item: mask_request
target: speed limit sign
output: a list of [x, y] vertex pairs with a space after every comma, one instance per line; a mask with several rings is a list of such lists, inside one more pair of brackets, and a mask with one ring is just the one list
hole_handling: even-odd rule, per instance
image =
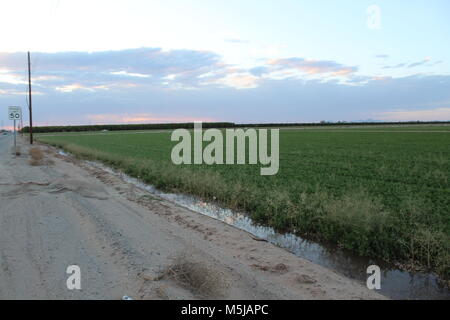
[[21, 120], [22, 118], [22, 112], [21, 107], [10, 106], [8, 110], [9, 120]]

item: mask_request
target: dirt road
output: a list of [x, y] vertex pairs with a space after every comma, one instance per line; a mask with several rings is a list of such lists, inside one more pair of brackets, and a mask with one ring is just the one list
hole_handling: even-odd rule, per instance
[[[84, 162], [60, 155], [51, 147], [39, 146], [46, 157], [36, 165], [30, 165], [29, 146], [19, 139], [21, 155], [14, 158], [11, 152], [12, 136], [0, 136], [0, 299], [120, 299], [125, 295], [138, 299], [230, 298], [235, 299], [379, 299], [383, 297], [353, 281], [293, 255], [266, 242], [256, 241], [245, 232], [160, 199]], [[69, 290], [66, 285], [68, 265], [78, 265], [81, 271], [81, 290]], [[186, 266], [192, 266], [187, 272], [195, 272], [190, 282], [179, 276]]]

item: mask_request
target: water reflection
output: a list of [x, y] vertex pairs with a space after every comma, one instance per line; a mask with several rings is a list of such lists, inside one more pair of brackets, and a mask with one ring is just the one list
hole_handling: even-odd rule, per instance
[[333, 270], [347, 277], [358, 280], [365, 284], [367, 277], [366, 270], [369, 265], [376, 264], [382, 269], [381, 289], [380, 293], [395, 299], [450, 299], [450, 289], [439, 282], [438, 278], [432, 274], [417, 272], [406, 272], [378, 260], [354, 255], [335, 246], [319, 244], [302, 238], [290, 233], [282, 234], [277, 232], [272, 228], [255, 224], [249, 217], [244, 214], [225, 209], [211, 203], [207, 203], [194, 196], [180, 194], [164, 193], [154, 187], [122, 173], [117, 172], [100, 164], [89, 162], [93, 165], [101, 168], [113, 174], [118, 175], [123, 179], [162, 198], [192, 210], [224, 222], [240, 229], [244, 230], [257, 237], [268, 241], [314, 263]]

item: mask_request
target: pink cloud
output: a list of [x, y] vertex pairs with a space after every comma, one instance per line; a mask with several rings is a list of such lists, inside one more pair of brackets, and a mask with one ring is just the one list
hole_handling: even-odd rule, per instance
[[333, 76], [339, 76], [348, 75], [357, 71], [357, 67], [345, 66], [341, 64], [334, 61], [320, 60], [307, 59], [299, 58], [287, 58], [285, 59], [273, 59], [268, 61], [267, 63], [272, 66], [279, 69], [294, 69], [307, 74], [325, 74], [327, 73]]
[[109, 124], [142, 123], [179, 123], [199, 121], [204, 122], [211, 122], [218, 121], [212, 118], [192, 117], [162, 117], [150, 114], [144, 114], [96, 114], [86, 115], [86, 118], [90, 121], [94, 122], [97, 124]]

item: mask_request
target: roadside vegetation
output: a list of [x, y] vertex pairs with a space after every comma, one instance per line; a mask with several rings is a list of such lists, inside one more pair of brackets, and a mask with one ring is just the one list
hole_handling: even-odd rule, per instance
[[[274, 176], [260, 176], [259, 165], [190, 165], [174, 166], [170, 159], [171, 149], [176, 143], [170, 141], [170, 132], [154, 132], [135, 134], [110, 134], [43, 136], [37, 137], [40, 141], [60, 147], [82, 158], [100, 161], [166, 191], [189, 193], [230, 208], [246, 212], [257, 222], [271, 226], [280, 231], [294, 232], [304, 237], [320, 241], [329, 241], [361, 255], [376, 257], [411, 268], [422, 268], [434, 271], [445, 278], [450, 279], [450, 132], [382, 132], [368, 132], [373, 128], [361, 129], [355, 132], [345, 129], [337, 130], [280, 130], [280, 172]], [[450, 126], [442, 126], [439, 131], [449, 131]], [[425, 128], [417, 131], [435, 131]]]
[[29, 154], [30, 158], [29, 163], [32, 166], [52, 165], [54, 164], [53, 160], [46, 157], [44, 153], [41, 149], [37, 147], [34, 147], [29, 149]]
[[33, 166], [37, 166], [41, 165], [44, 158], [44, 155], [42, 151], [38, 148], [31, 148], [29, 151], [30, 158], [31, 158], [29, 163]]

